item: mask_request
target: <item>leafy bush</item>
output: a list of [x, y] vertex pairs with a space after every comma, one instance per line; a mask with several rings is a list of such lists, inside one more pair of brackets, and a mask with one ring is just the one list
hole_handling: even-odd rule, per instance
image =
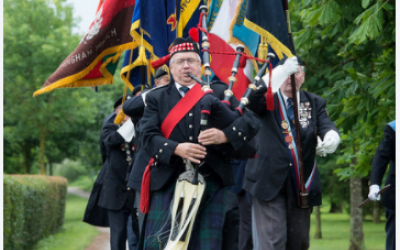
[[79, 177], [83, 175], [87, 175], [89, 174], [89, 170], [78, 161], [74, 161], [67, 159], [66, 159], [60, 164], [55, 164], [54, 175], [58, 176], [62, 176], [68, 179], [69, 182], [76, 180]]
[[40, 175], [4, 175], [3, 179], [4, 185], [4, 245], [5, 249], [14, 250], [30, 249], [34, 244], [44, 237], [59, 231], [64, 222], [64, 217], [67, 188], [67, 179], [60, 177], [48, 177]]

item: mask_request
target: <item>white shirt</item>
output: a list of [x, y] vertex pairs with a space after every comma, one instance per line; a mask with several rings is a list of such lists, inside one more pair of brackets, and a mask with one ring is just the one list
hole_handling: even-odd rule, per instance
[[184, 86], [179, 84], [180, 83], [175, 82], [175, 85], [177, 89], [181, 95], [183, 97], [184, 97], [186, 93], [179, 88], [184, 87], [188, 87], [190, 90], [196, 83], [193, 84], [188, 86]]

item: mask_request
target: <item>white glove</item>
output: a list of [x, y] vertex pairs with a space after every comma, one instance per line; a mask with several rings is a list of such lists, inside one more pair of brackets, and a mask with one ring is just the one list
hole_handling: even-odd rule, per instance
[[134, 125], [131, 119], [128, 119], [128, 120], [124, 122], [122, 126], [117, 130], [117, 134], [118, 133], [124, 138], [126, 142], [128, 142], [132, 141], [132, 140], [135, 135], [135, 130]]
[[380, 192], [380, 187], [377, 185], [371, 185], [369, 188], [369, 192], [368, 197], [371, 201], [375, 201], [380, 200], [380, 195], [378, 195], [379, 190]]
[[317, 138], [317, 143], [316, 150], [316, 154], [322, 157], [325, 157], [326, 156], [326, 152], [324, 150], [322, 146], [322, 141], [320, 137], [318, 135]]
[[[297, 72], [298, 70], [298, 61], [296, 56], [287, 59], [283, 65], [280, 65], [276, 67], [272, 70], [272, 80], [271, 78], [272, 84], [272, 89], [274, 93], [277, 92], [280, 87], [285, 80], [291, 75]], [[266, 85], [267, 86], [269, 86], [269, 73], [262, 77], [262, 78]]]
[[330, 154], [331, 153], [335, 152], [335, 151], [337, 148], [340, 141], [340, 139], [339, 135], [336, 131], [332, 130], [329, 130], [325, 135], [321, 146], [325, 152]]

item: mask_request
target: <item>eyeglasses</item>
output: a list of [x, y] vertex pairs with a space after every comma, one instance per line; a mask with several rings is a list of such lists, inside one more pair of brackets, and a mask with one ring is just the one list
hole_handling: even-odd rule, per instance
[[199, 62], [199, 60], [198, 59], [190, 58], [185, 59], [181, 58], [183, 59], [178, 59], [174, 61], [171, 62], [174, 63], [178, 65], [183, 65], [185, 61], [189, 64], [187, 65], [192, 65], [197, 62]]

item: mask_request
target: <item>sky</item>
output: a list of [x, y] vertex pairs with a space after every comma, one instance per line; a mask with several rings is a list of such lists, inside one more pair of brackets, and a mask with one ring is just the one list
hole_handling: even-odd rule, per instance
[[73, 14], [74, 18], [80, 17], [81, 19], [80, 24], [79, 22], [78, 27], [73, 30], [73, 32], [84, 34], [88, 30], [90, 25], [94, 19], [97, 8], [99, 1], [100, 0], [66, 0], [66, 2], [73, 5], [74, 10]]

